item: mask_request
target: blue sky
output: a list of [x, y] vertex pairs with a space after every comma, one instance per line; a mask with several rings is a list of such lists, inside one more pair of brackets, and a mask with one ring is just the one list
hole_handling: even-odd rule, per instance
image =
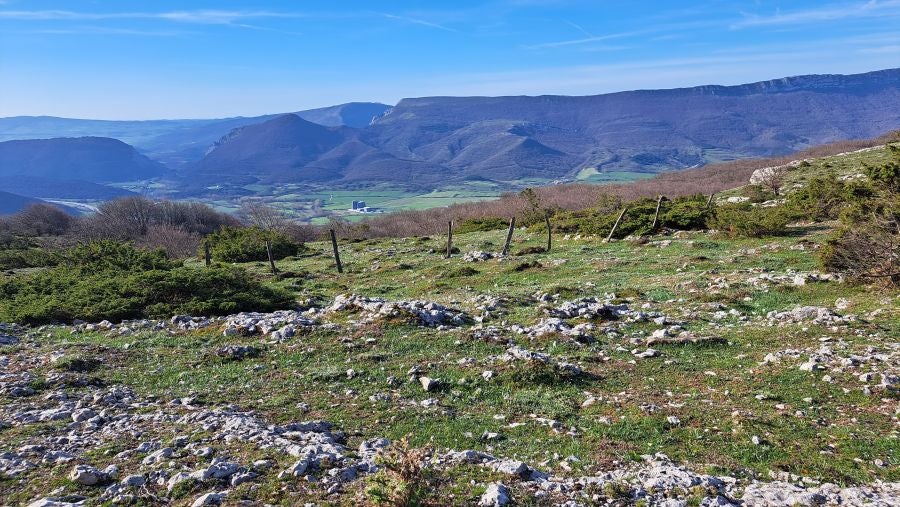
[[734, 84], [808, 73], [853, 73], [900, 66], [900, 0], [823, 1], [715, 0], [688, 2], [525, 0], [385, 2], [367, 1], [260, 1], [0, 0], [0, 116], [41, 115], [112, 119], [195, 118], [286, 112], [352, 101], [378, 101], [392, 104], [404, 97], [446, 95], [593, 94], [640, 88], [666, 88], [704, 84]]

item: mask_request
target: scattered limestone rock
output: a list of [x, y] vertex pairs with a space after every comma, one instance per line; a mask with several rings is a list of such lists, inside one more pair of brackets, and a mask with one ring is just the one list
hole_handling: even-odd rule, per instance
[[767, 318], [771, 321], [785, 323], [794, 323], [809, 322], [820, 325], [835, 325], [844, 324], [854, 321], [856, 317], [850, 316], [841, 316], [835, 313], [828, 308], [812, 306], [798, 306], [791, 310], [779, 312], [774, 311], [767, 313]]
[[220, 505], [227, 496], [229, 491], [224, 491], [222, 492], [212, 492], [204, 494], [199, 497], [192, 503], [192, 507], [200, 507], [212, 505]]
[[374, 321], [379, 319], [409, 316], [415, 319], [418, 324], [427, 327], [437, 327], [443, 325], [460, 326], [470, 321], [469, 317], [463, 312], [451, 309], [437, 303], [428, 301], [401, 301], [393, 302], [378, 298], [371, 298], [355, 295], [340, 295], [335, 298], [333, 305], [323, 311], [326, 313], [344, 311], [361, 311], [364, 315], [364, 321]]
[[511, 503], [511, 500], [509, 488], [503, 484], [494, 482], [490, 484], [483, 495], [480, 498], [478, 503], [479, 507], [502, 507]]
[[261, 354], [261, 350], [253, 346], [233, 345], [227, 345], [221, 347], [216, 350], [216, 355], [224, 359], [232, 361], [240, 361], [246, 358], [253, 358], [257, 357]]
[[464, 254], [463, 258], [464, 262], [481, 262], [489, 260], [495, 258], [495, 254], [489, 252], [479, 251], [471, 251]]
[[421, 376], [423, 377], [419, 377], [419, 381], [423, 389], [427, 392], [431, 392], [437, 389], [438, 385], [439, 385], [439, 381], [426, 376]]
[[554, 360], [547, 354], [536, 352], [516, 346], [507, 349], [506, 353], [500, 359], [507, 362], [519, 361], [534, 362], [542, 363], [553, 367], [559, 370], [567, 372], [573, 375], [581, 375], [584, 371], [576, 365], [566, 362]]
[[87, 486], [92, 486], [101, 484], [108, 481], [108, 476], [99, 470], [89, 465], [78, 465], [69, 473], [69, 478], [76, 483]]
[[312, 328], [316, 322], [300, 312], [292, 310], [282, 310], [270, 313], [244, 312], [225, 317], [223, 334], [227, 336], [244, 335], [268, 335], [273, 332], [289, 326], [293, 329], [304, 328]]

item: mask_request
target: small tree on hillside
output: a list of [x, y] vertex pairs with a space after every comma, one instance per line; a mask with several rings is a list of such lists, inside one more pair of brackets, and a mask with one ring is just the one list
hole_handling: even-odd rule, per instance
[[787, 166], [780, 166], [761, 169], [754, 173], [754, 178], [755, 182], [772, 192], [775, 196], [779, 196], [785, 180], [788, 170]]
[[273, 207], [257, 201], [248, 201], [243, 204], [237, 214], [245, 221], [251, 225], [256, 226], [264, 230], [281, 232], [282, 233], [287, 232], [292, 224], [290, 220], [279, 210]]

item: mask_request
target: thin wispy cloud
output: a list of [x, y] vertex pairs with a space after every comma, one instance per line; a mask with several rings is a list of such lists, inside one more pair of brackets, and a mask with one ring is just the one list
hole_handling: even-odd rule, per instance
[[133, 36], [160, 37], [174, 37], [186, 35], [191, 32], [179, 31], [161, 31], [120, 28], [89, 26], [78, 27], [57, 29], [46, 29], [26, 30], [21, 32], [24, 33], [45, 35], [110, 35]]
[[788, 25], [812, 23], [852, 19], [868, 18], [888, 16], [900, 16], [900, 0], [886, 0], [882, 1], [872, 0], [867, 2], [839, 5], [830, 5], [818, 8], [785, 12], [779, 11], [772, 15], [766, 15], [744, 14], [744, 19], [732, 24], [730, 28], [737, 29], [751, 27]]
[[178, 11], [158, 12], [121, 12], [99, 13], [58, 10], [24, 11], [18, 10], [0, 11], [0, 19], [40, 21], [46, 20], [90, 21], [123, 19], [144, 20], [161, 20], [181, 23], [217, 25], [231, 25], [243, 20], [270, 18], [295, 18], [304, 17], [304, 13], [290, 12], [259, 11], [213, 10]]
[[889, 45], [864, 49], [859, 52], [867, 54], [900, 54], [900, 44], [895, 45]]
[[526, 49], [548, 49], [580, 45], [616, 39], [631, 37], [647, 33], [644, 31], [634, 31], [630, 32], [625, 32], [601, 35], [597, 36], [590, 36], [574, 39], [564, 40], [522, 46]]
[[561, 48], [572, 46], [578, 46], [612, 40], [654, 35], [713, 27], [720, 26], [720, 22], [713, 20], [702, 20], [677, 23], [664, 23], [650, 26], [637, 30], [595, 35], [581, 26], [569, 21], [565, 22], [586, 36], [575, 38], [527, 45], [523, 45], [523, 49], [535, 50]]
[[450, 32], [459, 33], [456, 29], [422, 19], [413, 17], [383, 13], [382, 16], [388, 19], [404, 22]]

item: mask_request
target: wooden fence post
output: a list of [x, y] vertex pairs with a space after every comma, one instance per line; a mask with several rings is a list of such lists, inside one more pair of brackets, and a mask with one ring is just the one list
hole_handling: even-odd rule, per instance
[[548, 253], [551, 249], [552, 243], [552, 230], [550, 220], [550, 216], [548, 212], [545, 216], [545, 221], [547, 232], [547, 245], [546, 250]]
[[654, 232], [656, 229], [658, 224], [658, 220], [661, 204], [663, 197], [662, 195], [659, 195], [657, 200], [655, 213], [653, 221], [651, 228], [651, 232]]
[[268, 258], [271, 270], [273, 275], [277, 275], [277, 270], [274, 261], [272, 253], [270, 240], [266, 239], [265, 241], [265, 245]]
[[624, 215], [627, 210], [627, 206], [625, 206], [618, 217], [606, 239], [605, 238], [604, 243], [608, 243], [611, 239], [622, 219]]
[[452, 250], [452, 221], [448, 221], [447, 245], [446, 256], [447, 259], [451, 258]]
[[713, 200], [713, 198], [715, 194], [715, 192], [714, 192], [712, 193], [711, 193], [706, 204], [706, 208], [709, 209]]
[[204, 254], [205, 264], [207, 267], [211, 265], [211, 255], [210, 248], [208, 240], [204, 240]]
[[514, 216], [510, 219], [510, 223], [505, 243], [500, 256], [507, 256], [515, 226], [515, 218]]
[[337, 242], [335, 233], [334, 229], [330, 229], [330, 233], [333, 250], [336, 266], [338, 273], [343, 273], [342, 265], [340, 260]]

